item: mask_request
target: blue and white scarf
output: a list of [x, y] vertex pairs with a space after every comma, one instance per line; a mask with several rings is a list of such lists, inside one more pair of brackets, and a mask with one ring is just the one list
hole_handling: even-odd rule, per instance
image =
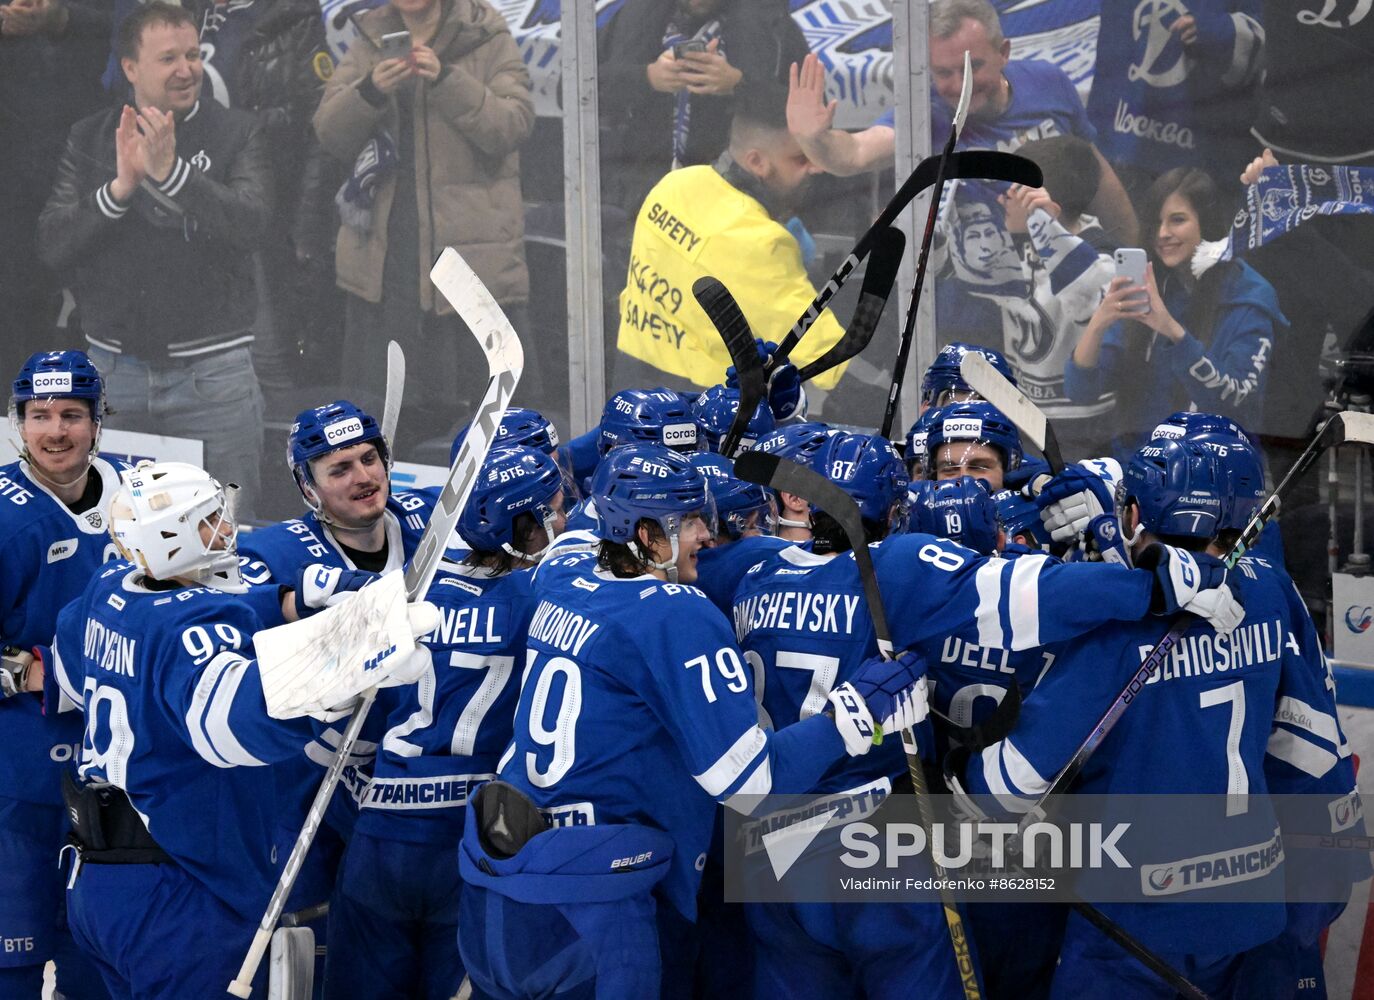
[[1374, 214], [1374, 167], [1359, 167], [1304, 164], [1266, 168], [1262, 173], [1260, 180], [1246, 189], [1244, 205], [1235, 218], [1220, 259], [1230, 259], [1267, 244], [1319, 215]]
[[[677, 169], [684, 165], [690, 124], [690, 93], [685, 88], [676, 94], [673, 123], [673, 158], [672, 169]], [[663, 42], [663, 51], [670, 51], [674, 46], [689, 40], [699, 40], [708, 45], [712, 40], [721, 38], [720, 19], [710, 19], [690, 36], [679, 29], [675, 21], [670, 21], [666, 27]], [[726, 50], [722, 38], [716, 50], [717, 54], [724, 55]]]

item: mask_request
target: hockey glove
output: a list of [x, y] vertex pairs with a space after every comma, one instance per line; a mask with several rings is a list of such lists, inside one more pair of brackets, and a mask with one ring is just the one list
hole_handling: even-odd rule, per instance
[[[768, 393], [768, 405], [776, 421], [781, 422], [796, 417], [803, 420], [806, 415], [806, 405], [799, 371], [793, 364], [786, 363], [774, 369], [769, 378]], [[761, 362], [765, 363], [776, 352], [778, 345], [773, 342], [756, 339], [755, 344]], [[726, 387], [738, 389], [738, 378], [735, 366], [731, 365], [726, 371]]]
[[1101, 557], [1102, 561], [1131, 568], [1133, 564], [1122, 537], [1119, 521], [1115, 515], [1109, 513], [1096, 516], [1088, 524], [1087, 533], [1096, 551]]
[[892, 661], [875, 656], [861, 664], [850, 680], [831, 691], [829, 700], [835, 711], [835, 723], [850, 756], [862, 756], [873, 746], [878, 726], [890, 733], [912, 728], [925, 720], [928, 713], [927, 687], [925, 682], [926, 664], [916, 651], [908, 651]]
[[297, 572], [294, 588], [294, 606], [298, 618], [305, 618], [338, 603], [349, 593], [360, 589], [378, 579], [378, 574], [374, 573], [330, 567], [320, 564], [305, 564]]
[[1120, 465], [1112, 458], [1068, 466], [1048, 483], [1035, 499], [1041, 514], [1041, 520], [1055, 542], [1071, 543], [1087, 530], [1092, 519], [1100, 515], [1113, 512], [1115, 483], [1123, 476]]
[[0, 700], [30, 690], [27, 681], [32, 665], [35, 661], [34, 653], [12, 646], [5, 646], [0, 657]]
[[1155, 578], [1150, 611], [1158, 615], [1170, 615], [1179, 611], [1187, 611], [1204, 619], [1220, 634], [1230, 634], [1244, 619], [1244, 612], [1225, 566], [1220, 560], [1205, 554], [1195, 554], [1183, 549], [1156, 543], [1148, 547], [1135, 558], [1136, 567], [1152, 572]]

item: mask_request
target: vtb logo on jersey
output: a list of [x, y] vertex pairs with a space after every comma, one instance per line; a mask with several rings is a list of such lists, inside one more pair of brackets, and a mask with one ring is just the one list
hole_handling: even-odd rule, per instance
[[1145, 34], [1143, 52], [1137, 47], [1140, 59], [1128, 68], [1128, 79], [1133, 82], [1143, 81], [1150, 86], [1160, 88], [1174, 87], [1184, 82], [1187, 72], [1182, 43], [1176, 40], [1170, 29], [1177, 19], [1189, 12], [1176, 0], [1144, 0], [1135, 9], [1132, 19], [1132, 36], [1138, 43]]

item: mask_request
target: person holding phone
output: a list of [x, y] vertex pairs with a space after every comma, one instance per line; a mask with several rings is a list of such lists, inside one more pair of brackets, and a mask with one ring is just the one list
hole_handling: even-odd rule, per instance
[[1118, 450], [1126, 455], [1163, 413], [1192, 408], [1223, 414], [1247, 426], [1259, 425], [1269, 361], [1277, 339], [1289, 327], [1272, 286], [1242, 260], [1220, 260], [1221, 242], [1229, 229], [1230, 215], [1211, 178], [1199, 169], [1178, 168], [1162, 175], [1149, 190], [1143, 221], [1152, 222], [1155, 232], [1149, 254], [1128, 248], [1116, 251], [1116, 273], [1065, 366], [1065, 389], [1072, 400], [1094, 398], [1111, 388], [1118, 395]]
[[[354, 386], [377, 385], [375, 373], [384, 369], [387, 340], [395, 338], [413, 359], [409, 391], [426, 417], [423, 434], [450, 439], [486, 386], [478, 348], [428, 279], [429, 266], [445, 246], [457, 247], [519, 330], [526, 330], [529, 277], [523, 249], [524, 216], [517, 151], [534, 129], [534, 112], [529, 75], [503, 16], [486, 0], [394, 0], [355, 17], [360, 33], [329, 80], [313, 122], [323, 148], [354, 170], [339, 199], [347, 204], [335, 247], [337, 284], [346, 291], [342, 382]], [[401, 422], [398, 449], [421, 440]]]

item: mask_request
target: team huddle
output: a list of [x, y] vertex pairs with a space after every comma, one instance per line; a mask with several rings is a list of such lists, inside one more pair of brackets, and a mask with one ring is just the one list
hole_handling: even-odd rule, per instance
[[[1263, 458], [1243, 428], [1214, 414], [1176, 413], [1128, 461], [1094, 460], [1055, 471], [1023, 451], [1017, 426], [963, 383], [958, 363], [971, 350], [1012, 374], [997, 352], [952, 344], [925, 373], [921, 414], [899, 450], [883, 437], [810, 422], [796, 369], [781, 365], [745, 432], [745, 448], [805, 465], [856, 504], [897, 654], [883, 654], [842, 519], [796, 494], [743, 480], [719, 450], [741, 401], [730, 380], [694, 397], [660, 388], [617, 392], [594, 431], [566, 443], [536, 410], [507, 409], [429, 589], [410, 601], [399, 581], [439, 501], [437, 491], [393, 492], [389, 443], [376, 418], [344, 400], [302, 412], [290, 432], [289, 465], [307, 508], [298, 518], [239, 534], [231, 486], [188, 464], [159, 461], [126, 468], [98, 456], [104, 396], [100, 374], [80, 350], [32, 355], [14, 381], [9, 410], [23, 444], [19, 462], [0, 469], [1, 736], [12, 763], [0, 772], [0, 996], [38, 997], [48, 960], [63, 997], [219, 997], [234, 978], [327, 767], [346, 749], [342, 782], [287, 902], [326, 944], [321, 981], [325, 998], [777, 996], [968, 997], [940, 903], [722, 903], [722, 808], [751, 812], [765, 793], [911, 792], [903, 741], [880, 735], [913, 729], [931, 789], [1010, 817], [1034, 808], [1177, 613], [1192, 613], [1185, 638], [1081, 771], [1074, 792], [1249, 795], [1239, 839], [1199, 845], [1198, 854], [1248, 849], [1254, 829], [1278, 830], [1268, 794], [1304, 792], [1331, 802], [1331, 833], [1359, 827], [1354, 772], [1320, 639], [1286, 572], [1273, 532], [1229, 570], [1222, 559], [1266, 496]], [[1102, 904], [1119, 927], [1211, 997], [1286, 997], [1320, 972], [1319, 937], [1343, 903], [1219, 903], [1199, 884], [1186, 904]], [[1173, 997], [1176, 989], [1063, 904], [969, 904], [962, 909], [980, 994], [993, 997]], [[351, 750], [342, 737], [351, 711], [376, 689], [376, 703]], [[1277, 841], [1261, 877], [1284, 884], [1283, 848]], [[1368, 857], [1351, 856], [1347, 884], [1368, 877]]]

